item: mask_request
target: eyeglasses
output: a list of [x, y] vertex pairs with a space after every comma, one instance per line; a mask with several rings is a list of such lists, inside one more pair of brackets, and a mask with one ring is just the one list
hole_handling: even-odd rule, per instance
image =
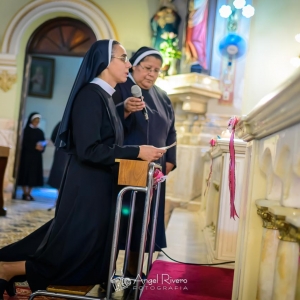
[[112, 58], [116, 58], [121, 60], [125, 63], [129, 62], [129, 60], [128, 56], [122, 56], [120, 57], [112, 56]]
[[140, 64], [139, 65], [145, 72], [149, 73], [153, 72], [156, 76], [157, 75], [161, 73], [161, 69], [153, 69], [150, 67], [144, 66]]

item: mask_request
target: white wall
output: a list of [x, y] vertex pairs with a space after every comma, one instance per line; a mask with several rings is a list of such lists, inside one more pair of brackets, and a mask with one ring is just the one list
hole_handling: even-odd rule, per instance
[[277, 1], [271, 0], [254, 0], [255, 14], [251, 21], [249, 48], [247, 59], [245, 77], [245, 86], [243, 94], [243, 98], [242, 113], [245, 114], [249, 113], [262, 97], [271, 92], [291, 75], [296, 70], [290, 63], [290, 58], [300, 55], [300, 44], [295, 41], [294, 36], [300, 32], [300, 19], [299, 15], [300, 7], [300, 0], [294, 0]]
[[[44, 56], [40, 55], [40, 56], [55, 59], [55, 67], [53, 91], [53, 95], [51, 99], [47, 98], [27, 97], [25, 109], [25, 116], [28, 116], [31, 112], [36, 111], [42, 115], [42, 119], [39, 127], [44, 131], [46, 139], [50, 139], [52, 131], [57, 123], [61, 120], [69, 95], [75, 79], [82, 60], [82, 58], [78, 57], [52, 56]], [[46, 174], [51, 167], [53, 158], [54, 146], [50, 143], [49, 143], [43, 155], [43, 164]]]

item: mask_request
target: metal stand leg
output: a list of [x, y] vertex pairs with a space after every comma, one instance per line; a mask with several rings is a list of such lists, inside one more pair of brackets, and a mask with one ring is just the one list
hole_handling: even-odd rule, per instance
[[156, 195], [155, 200], [155, 205], [154, 212], [152, 220], [151, 237], [150, 245], [149, 248], [149, 252], [147, 268], [147, 275], [148, 275], [152, 265], [152, 262], [155, 245], [156, 232], [157, 224], [157, 219], [159, 207], [160, 197], [161, 185], [160, 181], [157, 185]]
[[111, 252], [110, 263], [108, 279], [107, 290], [107, 295], [106, 293], [107, 300], [111, 298], [111, 280], [114, 274], [115, 270], [114, 271], [116, 261], [117, 247], [118, 243], [119, 231], [121, 215], [122, 203], [124, 193], [129, 190], [133, 190], [133, 189], [137, 191], [146, 192], [148, 188], [134, 187], [129, 186], [124, 188], [119, 192], [117, 199], [116, 209], [115, 216], [114, 228], [112, 244], [112, 248]]
[[97, 298], [90, 296], [84, 296], [68, 294], [63, 293], [59, 293], [49, 292], [45, 290], [38, 290], [30, 295], [28, 299], [28, 300], [32, 300], [36, 297], [39, 296], [43, 296], [51, 298], [59, 298], [66, 299], [83, 300], [105, 300], [105, 298]]
[[[137, 273], [140, 277], [141, 280], [142, 277], [142, 272], [144, 256], [146, 243], [146, 239], [148, 223], [148, 219], [150, 211], [151, 193], [151, 192], [153, 185], [153, 178], [154, 168], [152, 165], [149, 170], [148, 175], [148, 179], [147, 190], [145, 199], [145, 203], [143, 219], [141, 237], [140, 247], [139, 251], [139, 255]], [[136, 279], [135, 292], [134, 299], [136, 300], [139, 298], [140, 288], [140, 284], [141, 284], [140, 280], [137, 280]]]
[[[113, 278], [115, 271], [116, 258], [118, 242], [121, 215], [122, 203], [124, 193], [130, 190], [133, 190], [131, 205], [131, 213], [128, 228], [124, 266], [125, 272], [128, 264], [128, 256], [130, 247], [133, 218], [135, 202], [136, 192], [142, 192], [146, 193], [145, 198], [145, 204], [143, 218], [141, 237], [137, 273], [141, 280], [142, 276], [142, 272], [146, 242], [147, 233], [151, 202], [151, 196], [153, 185], [153, 179], [154, 169], [157, 168], [161, 169], [161, 166], [154, 163], [149, 163], [147, 188], [140, 187], [128, 186], [122, 189], [118, 195], [115, 216], [114, 229], [110, 262], [107, 290], [106, 296], [106, 300], [110, 300], [112, 291], [111, 280]], [[154, 213], [152, 230], [151, 237], [150, 251], [149, 255], [150, 263], [148, 260], [148, 266], [147, 270], [149, 270], [151, 266], [155, 240], [156, 226], [159, 203], [160, 188], [160, 184], [159, 182], [156, 194], [155, 212]], [[137, 279], [134, 286], [135, 290], [134, 300], [139, 299], [141, 281]], [[120, 278], [122, 282], [124, 278]]]
[[130, 209], [130, 214], [128, 224], [127, 237], [126, 241], [125, 254], [123, 270], [123, 274], [124, 276], [127, 269], [128, 264], [128, 260], [130, 249], [132, 233], [132, 228], [134, 216], [135, 206], [136, 195], [137, 193], [136, 191], [132, 191]]

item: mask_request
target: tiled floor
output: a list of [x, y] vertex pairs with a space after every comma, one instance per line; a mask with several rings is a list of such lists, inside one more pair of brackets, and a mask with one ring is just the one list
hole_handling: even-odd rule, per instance
[[[40, 189], [36, 189], [32, 192], [36, 200], [31, 202], [19, 200], [9, 200], [5, 202], [7, 213], [7, 217], [0, 217], [0, 248], [22, 238], [30, 233], [52, 218], [54, 214], [54, 210], [47, 210], [55, 204], [56, 194], [56, 190]], [[181, 262], [194, 263], [207, 263], [207, 253], [202, 230], [203, 226], [203, 222], [200, 216], [199, 212], [191, 211], [181, 208], [175, 208], [169, 220], [167, 228], [167, 241], [168, 247], [164, 250], [167, 255], [173, 259]], [[172, 260], [162, 253], [155, 253], [153, 259]], [[124, 253], [120, 253], [117, 265], [117, 270], [121, 270], [124, 257]], [[124, 299], [123, 293], [115, 293], [112, 299]], [[97, 287], [91, 291], [90, 295], [97, 293]], [[19, 190], [16, 197], [20, 197], [21, 193]], [[126, 299], [134, 299], [132, 295]], [[146, 269], [146, 263], [144, 263], [144, 269]]]
[[[37, 201], [9, 200], [5, 202], [5, 206], [7, 210], [7, 214], [6, 217], [0, 217], [0, 248], [6, 245], [21, 239], [45, 223], [52, 218], [54, 214], [54, 210], [48, 212], [48, 209], [54, 205], [56, 198], [56, 190], [47, 190], [37, 189], [33, 191], [33, 195]], [[17, 197], [21, 199], [19, 191], [17, 193]]]

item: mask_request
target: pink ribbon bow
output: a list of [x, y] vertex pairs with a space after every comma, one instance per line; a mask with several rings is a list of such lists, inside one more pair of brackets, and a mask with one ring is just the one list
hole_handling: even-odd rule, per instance
[[151, 195], [150, 193], [151, 199], [153, 194], [153, 189], [155, 189], [157, 188], [157, 184], [160, 182], [164, 182], [166, 180], [167, 176], [164, 175], [159, 169], [155, 169], [153, 175], [153, 188], [151, 191]]
[[154, 172], [153, 177], [154, 181], [153, 182], [153, 186], [156, 186], [157, 184], [157, 183], [165, 181], [167, 176], [164, 175], [159, 169], [155, 169]]
[[233, 218], [235, 221], [235, 216], [239, 217], [236, 211], [234, 203], [235, 199], [236, 178], [235, 177], [235, 157], [234, 140], [234, 136], [236, 125], [239, 121], [237, 117], [235, 116], [234, 116], [230, 118], [228, 125], [228, 129], [231, 133], [229, 144], [230, 161], [229, 166], [229, 181], [230, 201], [230, 218]]

